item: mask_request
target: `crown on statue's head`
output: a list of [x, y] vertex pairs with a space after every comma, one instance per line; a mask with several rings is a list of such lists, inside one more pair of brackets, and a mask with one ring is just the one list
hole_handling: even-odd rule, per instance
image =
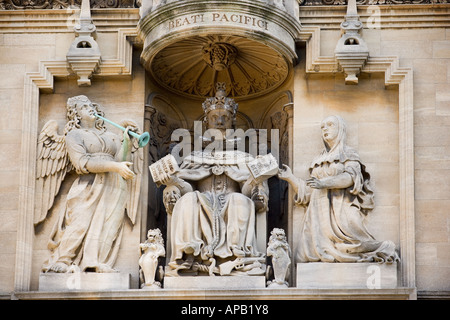
[[216, 84], [216, 93], [215, 97], [211, 97], [206, 99], [202, 106], [205, 114], [207, 114], [211, 111], [217, 109], [224, 109], [230, 111], [235, 118], [238, 108], [238, 104], [231, 98], [226, 97], [226, 84], [222, 82]]

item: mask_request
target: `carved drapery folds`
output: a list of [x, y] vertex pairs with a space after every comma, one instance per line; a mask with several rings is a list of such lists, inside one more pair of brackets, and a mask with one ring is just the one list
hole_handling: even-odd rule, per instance
[[[81, 7], [81, 0], [0, 0], [0, 9], [7, 10], [39, 9], [62, 9], [71, 8], [73, 9]], [[95, 9], [100, 8], [132, 8], [137, 7], [134, 0], [90, 0], [91, 8]]]

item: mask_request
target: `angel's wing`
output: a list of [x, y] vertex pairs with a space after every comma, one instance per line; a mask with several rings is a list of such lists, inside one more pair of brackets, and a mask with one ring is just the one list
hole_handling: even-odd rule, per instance
[[62, 182], [67, 172], [71, 170], [71, 165], [66, 148], [65, 141], [65, 135], [58, 135], [58, 125], [56, 121], [50, 119], [44, 126], [39, 136], [37, 146], [36, 186], [34, 224], [37, 225], [45, 219], [49, 210], [53, 205], [55, 198], [59, 191]]
[[[140, 197], [143, 169], [143, 160], [144, 156], [143, 152], [143, 148], [139, 148], [137, 139], [132, 139], [133, 142], [131, 156], [131, 161], [133, 164], [132, 169], [136, 176], [132, 179], [128, 180], [128, 189], [127, 210], [127, 214], [133, 225], [135, 224], [137, 213], [139, 209]], [[142, 133], [138, 127], [134, 122], [129, 120], [126, 120], [120, 124], [124, 127], [132, 127], [132, 130], [138, 134]]]

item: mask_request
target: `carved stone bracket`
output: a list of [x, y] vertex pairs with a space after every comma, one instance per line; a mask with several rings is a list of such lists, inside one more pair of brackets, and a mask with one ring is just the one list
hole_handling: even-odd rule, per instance
[[363, 39], [359, 33], [363, 26], [357, 13], [357, 9], [356, 0], [350, 0], [348, 4], [345, 20], [341, 25], [341, 29], [343, 33], [337, 44], [335, 51], [335, 57], [339, 64], [343, 69], [346, 75], [345, 84], [358, 84], [358, 75], [364, 66], [369, 56], [369, 51]]
[[94, 38], [96, 27], [92, 22], [90, 10], [90, 4], [89, 0], [83, 0], [80, 15], [80, 23], [74, 26], [74, 30], [77, 36], [71, 45], [67, 54], [67, 60], [73, 70], [79, 78], [77, 82], [79, 86], [90, 86], [91, 82], [90, 78], [99, 65], [101, 58], [100, 48]]

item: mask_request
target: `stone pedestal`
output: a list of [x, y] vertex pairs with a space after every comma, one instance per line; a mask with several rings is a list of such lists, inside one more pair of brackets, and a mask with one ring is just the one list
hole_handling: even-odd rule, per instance
[[385, 289], [397, 287], [397, 264], [359, 263], [297, 263], [297, 288], [306, 289], [334, 289], [343, 288], [347, 289], [351, 288], [366, 289]]
[[178, 277], [164, 277], [164, 289], [260, 289], [265, 288], [266, 280], [264, 276], [213, 276], [215, 277], [207, 276], [182, 276]]
[[88, 291], [99, 291], [122, 290], [126, 290], [130, 289], [130, 285], [131, 275], [123, 273], [86, 273], [41, 273], [39, 277], [39, 291], [73, 291], [77, 290]]

